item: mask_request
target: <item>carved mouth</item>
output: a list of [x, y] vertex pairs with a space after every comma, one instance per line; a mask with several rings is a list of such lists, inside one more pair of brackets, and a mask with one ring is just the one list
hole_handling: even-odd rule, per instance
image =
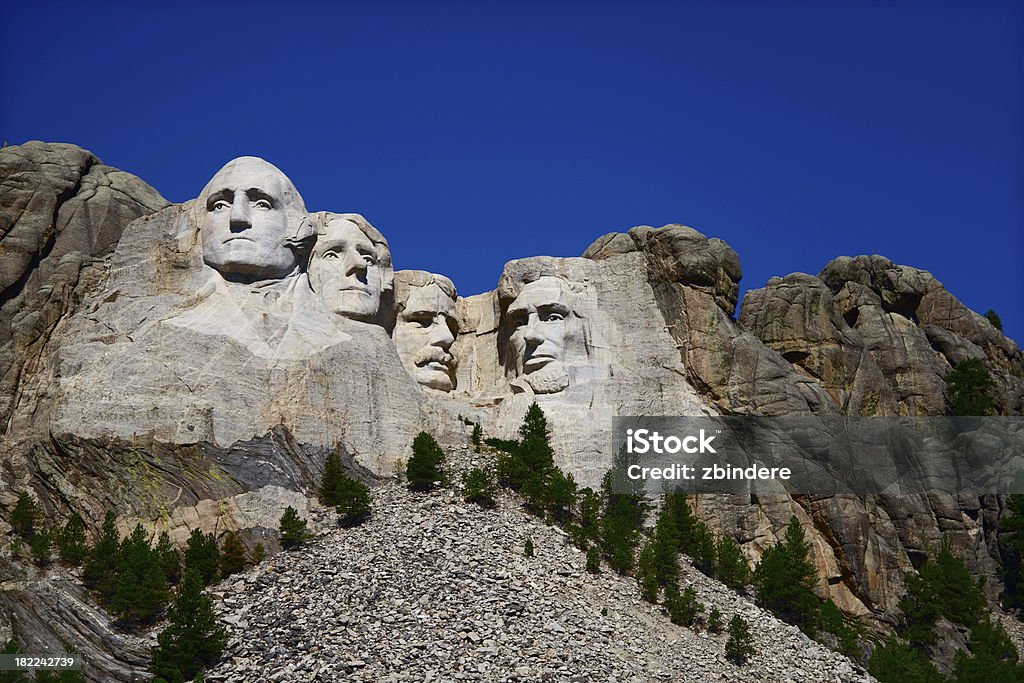
[[534, 355], [524, 360], [524, 369], [529, 370], [535, 370], [545, 366], [550, 363], [557, 360], [554, 356], [544, 354]]
[[230, 242], [243, 240], [247, 241], [254, 242], [254, 240], [248, 237], [241, 235], [237, 235], [228, 238], [224, 240], [224, 244], [230, 243]]
[[434, 360], [421, 365], [421, 368], [435, 371], [447, 373], [450, 368], [448, 364], [444, 362], [440, 361]]

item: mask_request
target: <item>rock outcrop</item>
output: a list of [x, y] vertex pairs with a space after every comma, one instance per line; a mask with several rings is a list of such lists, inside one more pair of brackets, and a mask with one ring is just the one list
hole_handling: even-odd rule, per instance
[[[287, 504], [304, 511], [327, 454], [334, 451], [366, 482], [383, 481], [401, 468], [415, 433], [425, 428], [450, 448], [467, 443], [473, 422], [489, 436], [511, 438], [534, 400], [547, 414], [557, 463], [584, 485], [596, 485], [611, 463], [610, 426], [615, 415], [943, 415], [946, 411], [944, 375], [961, 359], [979, 358], [996, 380], [999, 413], [1018, 416], [1024, 407], [1024, 358], [1017, 346], [953, 297], [930, 274], [877, 257], [837, 258], [817, 276], [792, 274], [746, 294], [737, 320], [740, 258], [727, 244], [683, 225], [642, 226], [598, 238], [580, 258], [535, 257], [508, 261], [492, 292], [460, 299], [451, 279], [422, 271], [393, 271], [391, 250], [402, 251], [358, 213], [310, 212], [284, 173], [263, 160], [245, 157], [229, 162], [189, 203], [170, 205], [141, 181], [72, 146], [31, 143], [0, 151], [0, 280], [0, 413], [4, 424], [0, 506], [10, 511], [19, 491], [30, 491], [52, 520], [78, 512], [95, 528], [107, 508], [116, 508], [123, 531], [138, 521], [182, 541], [191, 529], [242, 531], [247, 543], [275, 547], [276, 521]], [[891, 621], [907, 573], [946, 532], [974, 570], [998, 585], [991, 530], [1003, 509], [997, 496], [796, 496], [766, 485], [737, 496], [701, 496], [694, 506], [718, 532], [737, 538], [751, 561], [776, 540], [793, 514], [807, 527], [822, 590], [847, 611]], [[48, 617], [62, 619], [55, 602], [40, 601], [42, 613], [30, 618], [21, 606], [44, 583], [23, 581], [3, 601], [8, 618], [0, 624], [27, 642], [87, 639], [90, 656], [103, 659], [113, 634], [45, 632]], [[134, 659], [107, 666], [119, 677]], [[584, 631], [601, 625], [581, 616]]]

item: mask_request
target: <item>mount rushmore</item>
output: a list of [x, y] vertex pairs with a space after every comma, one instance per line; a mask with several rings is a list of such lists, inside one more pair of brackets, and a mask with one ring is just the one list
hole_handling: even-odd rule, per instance
[[[239, 529], [250, 542], [271, 538], [286, 504], [305, 512], [325, 455], [335, 450], [364, 481], [392, 476], [408, 457], [413, 436], [424, 429], [446, 443], [466, 443], [473, 422], [489, 436], [510, 438], [535, 400], [549, 418], [556, 463], [583, 485], [595, 486], [610, 465], [611, 419], [617, 415], [941, 415], [947, 413], [943, 378], [960, 359], [979, 358], [994, 378], [998, 413], [1019, 416], [1024, 408], [1024, 353], [984, 318], [961, 304], [929, 273], [875, 256], [837, 257], [816, 276], [794, 273], [747, 292], [737, 317], [741, 260], [727, 244], [683, 225], [641, 226], [600, 236], [579, 258], [534, 257], [508, 261], [493, 291], [463, 298], [456, 293], [457, 275], [393, 269], [392, 249], [403, 266], [410, 258], [359, 213], [310, 212], [288, 176], [265, 160], [245, 156], [229, 162], [188, 203], [170, 204], [144, 182], [71, 145], [32, 142], [0, 151], [0, 413], [5, 451], [0, 502], [9, 511], [21, 490], [30, 490], [51, 518], [78, 512], [93, 526], [113, 506], [123, 528], [141, 521], [182, 541], [191, 529]], [[701, 497], [696, 511], [718, 531], [738, 539], [750, 560], [774, 543], [793, 513], [807, 526], [823, 590], [848, 612], [886, 619], [902, 592], [902, 577], [945, 532], [973, 570], [997, 583], [997, 549], [991, 533], [1005, 506], [997, 496], [967, 499], [951, 495], [798, 497], [753, 483], [745, 495]], [[25, 615], [24, 601], [8, 591], [1, 608]]]

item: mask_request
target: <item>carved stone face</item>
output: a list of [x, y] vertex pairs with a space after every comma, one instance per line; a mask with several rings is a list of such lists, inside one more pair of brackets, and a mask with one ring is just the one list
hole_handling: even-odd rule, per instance
[[455, 301], [436, 284], [431, 283], [425, 286], [412, 288], [403, 309], [398, 315], [393, 334], [393, 338], [398, 354], [406, 368], [419, 384], [440, 391], [451, 391], [454, 386], [455, 359], [449, 351], [458, 333], [457, 323], [454, 316]]
[[340, 315], [365, 322], [374, 322], [379, 312], [383, 285], [383, 273], [378, 259], [376, 246], [354, 222], [340, 217], [329, 220], [323, 233], [318, 236], [309, 265], [310, 284], [331, 310]]
[[572, 296], [560, 279], [546, 276], [524, 286], [517, 297], [509, 306], [506, 314], [510, 325], [510, 343], [514, 354], [517, 376], [522, 378], [538, 393], [553, 393], [564, 389], [568, 384], [568, 372], [565, 366], [565, 356], [569, 322], [572, 315]]
[[297, 216], [304, 214], [304, 208], [287, 178], [275, 167], [264, 160], [253, 157], [241, 157], [230, 162], [216, 174], [200, 195], [198, 210], [204, 262], [221, 273], [226, 279], [250, 281], [284, 278], [298, 267], [296, 254], [286, 245], [286, 240], [297, 233], [298, 226], [293, 224]]

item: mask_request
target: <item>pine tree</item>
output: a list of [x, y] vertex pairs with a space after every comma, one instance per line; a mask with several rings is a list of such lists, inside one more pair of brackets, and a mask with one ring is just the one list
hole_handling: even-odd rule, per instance
[[138, 524], [133, 531], [122, 543], [120, 549], [120, 569], [114, 582], [114, 591], [109, 602], [111, 610], [119, 616], [119, 620], [125, 624], [152, 623], [159, 617], [169, 597], [166, 578], [161, 570], [157, 556], [150, 547], [147, 533], [142, 525]]
[[723, 616], [717, 607], [713, 607], [708, 616], [707, 625], [709, 632], [716, 634], [720, 633], [723, 629], [724, 624], [723, 621]]
[[648, 540], [640, 551], [637, 563], [636, 580], [640, 588], [642, 598], [653, 604], [657, 604], [661, 585], [656, 572], [654, 544], [653, 540]]
[[905, 579], [907, 590], [899, 605], [905, 616], [906, 623], [902, 634], [911, 644], [919, 647], [937, 642], [934, 626], [939, 616], [944, 616], [953, 622], [971, 628], [981, 622], [986, 609], [986, 600], [983, 590], [983, 579], [975, 580], [961, 558], [954, 554], [947, 536], [943, 541], [937, 554], [922, 565], [916, 575], [910, 574]]
[[180, 551], [171, 541], [167, 531], [163, 531], [160, 535], [154, 551], [157, 557], [158, 563], [167, 581], [171, 585], [175, 585], [180, 581], [182, 572], [181, 566], [182, 560], [182, 556]]
[[754, 573], [754, 581], [757, 591], [757, 603], [783, 620], [798, 626], [808, 634], [813, 636], [815, 619], [820, 601], [813, 592], [816, 584], [816, 570], [810, 559], [810, 548], [798, 519], [793, 515], [783, 540], [765, 551]]
[[952, 414], [958, 416], [985, 416], [994, 414], [995, 403], [991, 393], [996, 385], [980, 359], [966, 359], [956, 364], [955, 369], [944, 377], [947, 387]]
[[339, 524], [344, 527], [352, 527], [360, 524], [367, 520], [371, 513], [371, 502], [370, 489], [366, 484], [351, 477], [346, 472], [341, 472], [335, 489], [336, 493], [336, 511], [339, 516]]
[[[0, 683], [28, 683], [29, 679], [27, 674], [23, 671], [15, 670], [4, 671], [0, 669]], [[15, 640], [11, 639], [6, 642], [4, 646], [0, 651], [0, 655], [14, 655], [23, 654], [21, 649]]]
[[751, 572], [738, 543], [730, 537], [721, 536], [716, 545], [716, 576], [720, 581], [733, 590], [741, 590], [751, 581]]
[[116, 528], [115, 517], [113, 511], [108, 510], [105, 514], [104, 520], [99, 534], [94, 545], [90, 551], [83, 569], [82, 579], [84, 584], [98, 593], [103, 601], [107, 601], [114, 593], [115, 581], [121, 567], [119, 535]]
[[708, 576], [715, 576], [716, 547], [713, 533], [704, 521], [695, 518], [692, 525], [690, 546], [691, 554], [691, 559], [695, 568]]
[[854, 658], [859, 652], [858, 631], [853, 627], [848, 619], [830, 597], [821, 604], [818, 612], [816, 629], [820, 631], [832, 634], [836, 641], [835, 648], [841, 653]]
[[[647, 508], [644, 496], [638, 491], [619, 493], [615, 492], [613, 484], [613, 472], [622, 468], [621, 463], [605, 474], [602, 483], [602, 492], [605, 502], [605, 508], [601, 523], [601, 546], [602, 552], [612, 569], [623, 575], [633, 569], [635, 551], [640, 539], [640, 533]], [[623, 453], [616, 457], [621, 458]]]
[[596, 574], [600, 573], [600, 552], [597, 546], [591, 545], [586, 551], [586, 571], [592, 574]]
[[307, 540], [306, 520], [299, 517], [297, 510], [288, 505], [279, 522], [280, 534], [280, 543], [285, 550], [300, 547]]
[[34, 499], [26, 492], [22, 492], [19, 496], [16, 504], [10, 516], [9, 522], [15, 534], [30, 543], [35, 533], [35, 526], [40, 516], [38, 505]]
[[1024, 680], [1024, 668], [1018, 664], [1019, 655], [1003, 626], [987, 617], [972, 628], [968, 645], [970, 655], [962, 651], [957, 653], [954, 670], [956, 683], [1013, 683]]
[[407, 476], [410, 490], [425, 491], [432, 489], [436, 483], [444, 484], [446, 479], [443, 469], [445, 458], [444, 453], [433, 437], [425, 432], [420, 432], [414, 439], [412, 446], [413, 453], [407, 464]]
[[725, 647], [725, 654], [727, 658], [738, 664], [742, 664], [754, 653], [753, 638], [746, 620], [736, 614], [729, 622], [729, 635]]
[[547, 493], [546, 498], [547, 508], [557, 522], [564, 523], [570, 518], [577, 499], [577, 485], [572, 475], [564, 473], [559, 469], [552, 466], [547, 484]]
[[59, 556], [61, 563], [67, 566], [77, 566], [83, 563], [87, 555], [88, 550], [84, 522], [76, 512], [68, 520], [58, 536], [57, 541]]
[[939, 673], [925, 655], [894, 637], [890, 637], [886, 642], [874, 650], [868, 664], [868, 672], [882, 683], [943, 683], [945, 680]]
[[40, 567], [46, 567], [50, 565], [52, 560], [51, 555], [52, 546], [51, 533], [45, 529], [35, 530], [30, 543], [30, 550], [32, 557], [34, 563]]
[[704, 611], [704, 605], [698, 601], [695, 589], [691, 586], [686, 587], [681, 593], [675, 584], [669, 584], [665, 589], [665, 596], [664, 605], [669, 614], [670, 619], [675, 625], [692, 626], [700, 613]]
[[542, 410], [536, 402], [533, 402], [528, 409], [523, 422], [519, 429], [519, 434], [522, 441], [532, 438], [537, 438], [547, 443], [550, 435], [546, 419]]
[[674, 519], [673, 512], [670, 508], [663, 506], [657, 519], [652, 540], [653, 556], [653, 568], [659, 584], [664, 585], [676, 582], [679, 576], [678, 553], [678, 530]]
[[202, 593], [203, 584], [201, 576], [196, 571], [189, 569], [186, 573], [168, 613], [169, 625], [157, 637], [158, 645], [152, 650], [150, 672], [170, 682], [191, 680], [204, 668], [216, 662], [227, 641], [226, 634], [217, 621], [210, 598]]
[[319, 491], [319, 499], [322, 504], [332, 506], [340, 504], [339, 495], [339, 487], [342, 478], [345, 474], [339, 454], [335, 451], [330, 453], [325, 460]]
[[246, 549], [238, 532], [233, 530], [226, 532], [219, 558], [221, 576], [226, 577], [244, 571], [248, 559]]
[[492, 477], [488, 471], [480, 468], [473, 468], [462, 475], [463, 487], [463, 497], [466, 502], [475, 503], [485, 508], [491, 508], [495, 507], [496, 486]]
[[199, 529], [193, 529], [187, 542], [184, 558], [186, 570], [195, 570], [203, 581], [205, 585], [209, 585], [217, 579], [219, 567], [219, 551], [216, 538], [212, 533], [205, 534]]
[[531, 538], [527, 538], [524, 545], [524, 556], [528, 558], [534, 557], [535, 553], [534, 543]]
[[601, 534], [601, 516], [602, 502], [600, 496], [587, 486], [579, 491], [578, 500], [580, 524], [583, 537], [591, 543], [599, 542]]
[[695, 544], [693, 536], [694, 527], [698, 520], [693, 514], [687, 502], [687, 494], [683, 491], [667, 493], [663, 496], [663, 507], [670, 511], [676, 527], [679, 546], [679, 551], [693, 558], [695, 554]]
[[997, 313], [993, 309], [989, 309], [984, 315], [984, 316], [998, 331], [1002, 332], [1003, 328], [1001, 320]]
[[265, 556], [265, 546], [261, 543], [257, 543], [253, 550], [252, 555], [252, 560], [254, 564], [258, 564], [264, 560]]

